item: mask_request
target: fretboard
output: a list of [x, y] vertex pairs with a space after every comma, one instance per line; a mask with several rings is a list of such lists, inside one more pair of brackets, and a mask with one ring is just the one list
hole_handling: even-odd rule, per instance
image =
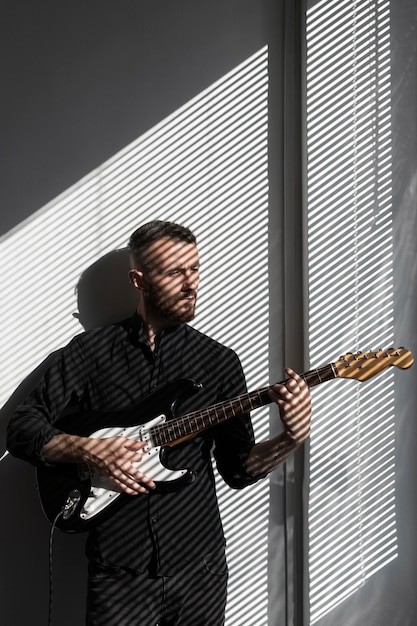
[[[272, 400], [268, 392], [273, 385], [269, 385], [253, 392], [245, 393], [226, 401], [220, 402], [204, 409], [195, 411], [153, 427], [149, 430], [154, 446], [175, 445], [185, 440], [192, 438], [202, 431], [218, 425], [232, 418], [269, 404]], [[310, 388], [324, 382], [329, 381], [337, 377], [333, 363], [300, 375]], [[278, 384], [286, 384], [287, 379]]]

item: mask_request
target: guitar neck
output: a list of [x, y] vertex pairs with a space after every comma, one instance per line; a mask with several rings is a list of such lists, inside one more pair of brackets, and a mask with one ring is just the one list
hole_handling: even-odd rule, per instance
[[[205, 409], [192, 412], [178, 418], [173, 419], [150, 429], [150, 433], [155, 446], [174, 446], [197, 435], [199, 432], [218, 425], [232, 418], [266, 405], [272, 402], [268, 392], [272, 386], [270, 385], [249, 393], [245, 393], [226, 401], [215, 404]], [[300, 375], [310, 388], [324, 382], [329, 381], [337, 377], [337, 373], [333, 363]], [[279, 384], [285, 384], [286, 380]]]

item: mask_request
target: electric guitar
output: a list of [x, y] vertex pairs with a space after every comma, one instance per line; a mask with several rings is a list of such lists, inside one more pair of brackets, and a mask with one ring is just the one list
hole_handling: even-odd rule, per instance
[[[136, 406], [117, 412], [104, 411], [70, 415], [57, 420], [56, 426], [65, 432], [97, 438], [122, 436], [147, 443], [139, 466], [142, 472], [152, 478], [160, 491], [181, 489], [194, 480], [195, 474], [191, 468], [171, 469], [166, 461], [169, 448], [196, 436], [202, 431], [217, 425], [238, 415], [249, 412], [272, 402], [268, 392], [271, 386], [267, 386], [179, 417], [175, 417], [175, 407], [180, 399], [197, 392], [202, 386], [190, 379], [182, 379], [171, 383], [151, 393]], [[65, 532], [76, 532], [87, 531], [110, 517], [115, 508], [133, 496], [119, 492], [111, 482], [86, 464], [60, 463], [54, 466], [37, 468], [37, 483], [42, 507], [49, 521]], [[414, 360], [411, 352], [403, 348], [373, 352], [342, 355], [339, 360], [301, 375], [309, 387], [338, 378], [366, 381], [391, 366], [406, 369], [412, 366]]]

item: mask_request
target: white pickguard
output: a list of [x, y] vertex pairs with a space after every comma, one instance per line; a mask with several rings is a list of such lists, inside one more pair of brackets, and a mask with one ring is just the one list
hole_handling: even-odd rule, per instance
[[[128, 427], [113, 427], [98, 430], [91, 434], [90, 438], [105, 438], [117, 436], [123, 436], [138, 441], [146, 442], [147, 446], [143, 451], [142, 460], [135, 465], [155, 482], [171, 482], [179, 479], [187, 473], [187, 469], [179, 470], [170, 470], [163, 465], [160, 460], [160, 446], [152, 446], [149, 431], [152, 427], [166, 422], [166, 416], [160, 415], [145, 424]], [[101, 476], [89, 466], [88, 472], [91, 483], [91, 491], [83, 506], [80, 517], [85, 520], [89, 520], [105, 509], [108, 505], [121, 495], [120, 491], [115, 490], [115, 486], [105, 477]], [[80, 478], [83, 478], [82, 473], [85, 466], [80, 466]]]

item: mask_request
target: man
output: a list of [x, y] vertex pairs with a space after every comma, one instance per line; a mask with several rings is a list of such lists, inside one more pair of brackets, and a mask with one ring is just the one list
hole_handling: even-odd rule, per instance
[[192, 468], [194, 481], [178, 491], [157, 489], [153, 477], [141, 472], [141, 461], [147, 450], [145, 443], [121, 436], [85, 437], [64, 432], [54, 425], [63, 414], [75, 411], [118, 411], [136, 405], [154, 390], [165, 395], [164, 385], [182, 378], [192, 378], [201, 385], [193, 396], [178, 399], [177, 414], [183, 414], [221, 402], [245, 392], [245, 383], [240, 362], [235, 353], [186, 324], [194, 318], [199, 282], [199, 258], [195, 237], [188, 229], [170, 222], [155, 221], [144, 225], [132, 234], [129, 244], [131, 259], [130, 281], [138, 291], [139, 301], [137, 311], [132, 319], [81, 334], [56, 354], [41, 382], [12, 418], [8, 430], [8, 449], [12, 454], [40, 466], [67, 463], [86, 463], [108, 479], [115, 488], [132, 497], [90, 532], [87, 544], [89, 562], [87, 624], [97, 626], [219, 626], [223, 624], [226, 599], [227, 570], [224, 551], [224, 538], [218, 509], [211, 459], [212, 453], [222, 478], [233, 488], [242, 488], [265, 476], [287, 458], [290, 453], [308, 437], [311, 407], [307, 385], [296, 373], [288, 369], [288, 383], [271, 388], [270, 398], [278, 404], [285, 431], [271, 440], [255, 444], [249, 414], [235, 416], [173, 447], [169, 455], [169, 467], [174, 468]]

